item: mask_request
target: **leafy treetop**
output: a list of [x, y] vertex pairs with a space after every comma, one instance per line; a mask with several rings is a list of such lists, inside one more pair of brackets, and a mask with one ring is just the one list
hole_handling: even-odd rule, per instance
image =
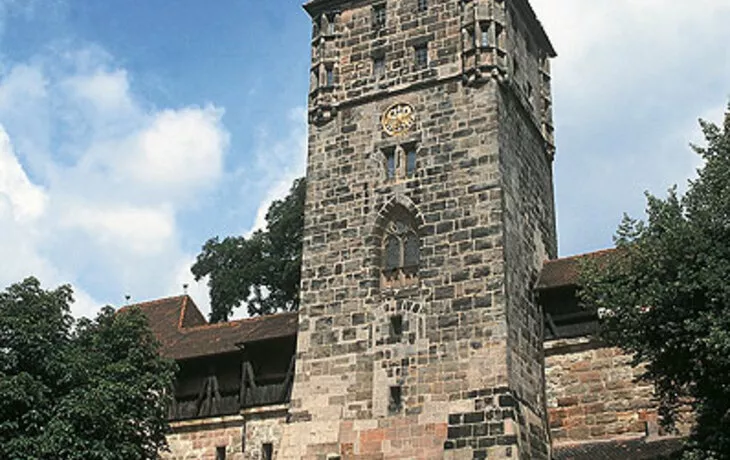
[[610, 342], [634, 354], [635, 363], [646, 363], [645, 379], [655, 383], [665, 424], [673, 427], [682, 405], [691, 404], [697, 419], [683, 458], [709, 460], [730, 458], [730, 151], [730, 150], [730, 108], [722, 127], [701, 120], [707, 146], [693, 147], [705, 163], [682, 197], [674, 187], [664, 199], [647, 194], [646, 222], [625, 216], [615, 238], [617, 250], [612, 257], [599, 263], [588, 261], [583, 268], [581, 297], [584, 304], [607, 312], [602, 322], [602, 336]]
[[36, 278], [29, 278], [0, 292], [0, 426], [0, 458], [14, 460], [58, 459], [63, 460], [100, 460], [157, 459], [158, 451], [166, 446], [165, 433], [167, 429], [166, 408], [174, 376], [174, 364], [160, 357], [155, 339], [149, 329], [144, 315], [137, 309], [129, 309], [117, 314], [110, 307], [104, 308], [95, 320], [82, 319], [76, 322], [69, 313], [73, 290], [68, 285], [52, 290], [43, 290]]
[[266, 214], [267, 228], [255, 232], [248, 238], [243, 236], [227, 237], [222, 240], [216, 237], [206, 241], [191, 270], [197, 281], [207, 276], [211, 299], [211, 309], [210, 320], [214, 322], [228, 320], [234, 309], [245, 303], [250, 316], [274, 313], [278, 311], [294, 311], [298, 309], [304, 217], [305, 179], [295, 180], [287, 196], [282, 200], [273, 201]]

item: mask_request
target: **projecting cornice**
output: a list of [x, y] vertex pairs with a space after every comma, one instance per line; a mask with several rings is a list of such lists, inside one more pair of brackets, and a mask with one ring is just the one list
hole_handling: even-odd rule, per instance
[[[515, 9], [518, 14], [523, 18], [531, 32], [540, 45], [550, 57], [555, 58], [557, 54], [550, 40], [541, 23], [538, 19], [528, 0], [504, 0]], [[384, 3], [385, 0], [311, 0], [303, 5], [304, 8], [312, 18], [316, 17], [325, 12], [329, 12], [347, 9], [363, 5]], [[463, 0], [468, 2], [473, 0]]]

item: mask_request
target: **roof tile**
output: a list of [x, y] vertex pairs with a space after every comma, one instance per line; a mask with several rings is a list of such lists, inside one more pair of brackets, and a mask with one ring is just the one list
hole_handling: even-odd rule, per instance
[[145, 314], [153, 332], [161, 343], [163, 356], [179, 360], [238, 351], [239, 344], [271, 339], [296, 336], [298, 324], [298, 317], [296, 313], [285, 313], [218, 323], [208, 323], [192, 299], [186, 295], [150, 301], [128, 306], [122, 309], [137, 307]]
[[551, 289], [563, 287], [577, 286], [580, 278], [580, 261], [588, 259], [600, 259], [609, 256], [615, 252], [615, 249], [604, 250], [568, 257], [550, 260], [545, 262], [538, 281], [537, 288], [541, 290]]

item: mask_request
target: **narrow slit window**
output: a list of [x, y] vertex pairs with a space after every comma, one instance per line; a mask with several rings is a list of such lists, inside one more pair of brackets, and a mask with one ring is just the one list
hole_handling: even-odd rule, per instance
[[400, 338], [403, 333], [403, 316], [399, 314], [391, 316], [390, 321], [390, 329], [391, 337], [396, 338]]
[[490, 46], [489, 31], [489, 27], [487, 23], [484, 23], [480, 24], [480, 32], [479, 43], [480, 47], [485, 48]]
[[415, 174], [416, 166], [416, 151], [415, 146], [411, 145], [406, 147], [406, 173], [407, 177], [411, 177]]
[[328, 35], [334, 35], [335, 33], [336, 14], [329, 14], [325, 16], [327, 22], [327, 26], [326, 30]]
[[373, 15], [372, 22], [373, 28], [378, 29], [384, 28], [386, 23], [386, 4], [373, 5]]
[[420, 254], [419, 253], [419, 239], [417, 235], [412, 233], [405, 236], [404, 249], [404, 266], [409, 268], [413, 268], [418, 267], [419, 263]]
[[379, 78], [385, 76], [385, 59], [384, 55], [378, 55], [373, 58], [373, 75]]
[[388, 408], [390, 413], [396, 413], [400, 412], [402, 405], [402, 386], [391, 386], [389, 390], [389, 404]]
[[226, 460], [226, 447], [224, 446], [220, 446], [216, 447], [216, 460]]
[[385, 151], [386, 169], [387, 179], [394, 179], [396, 174], [396, 154], [395, 149], [389, 149]]
[[325, 68], [325, 85], [326, 87], [330, 87], [334, 86], [334, 72], [333, 67], [329, 66]]
[[262, 460], [273, 460], [273, 447], [272, 443], [264, 443], [262, 446]]
[[418, 69], [426, 68], [428, 64], [428, 49], [427, 44], [424, 44], [414, 47], [415, 67]]

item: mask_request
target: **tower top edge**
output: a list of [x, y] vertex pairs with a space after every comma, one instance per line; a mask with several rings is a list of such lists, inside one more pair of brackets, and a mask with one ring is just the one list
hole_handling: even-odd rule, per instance
[[[531, 5], [529, 0], [504, 0], [512, 4], [525, 21], [537, 40], [549, 57], [553, 58], [558, 55], [544, 28]], [[345, 9], [356, 5], [385, 3], [385, 0], [311, 0], [302, 5], [305, 10], [313, 18], [323, 13], [328, 12]]]

